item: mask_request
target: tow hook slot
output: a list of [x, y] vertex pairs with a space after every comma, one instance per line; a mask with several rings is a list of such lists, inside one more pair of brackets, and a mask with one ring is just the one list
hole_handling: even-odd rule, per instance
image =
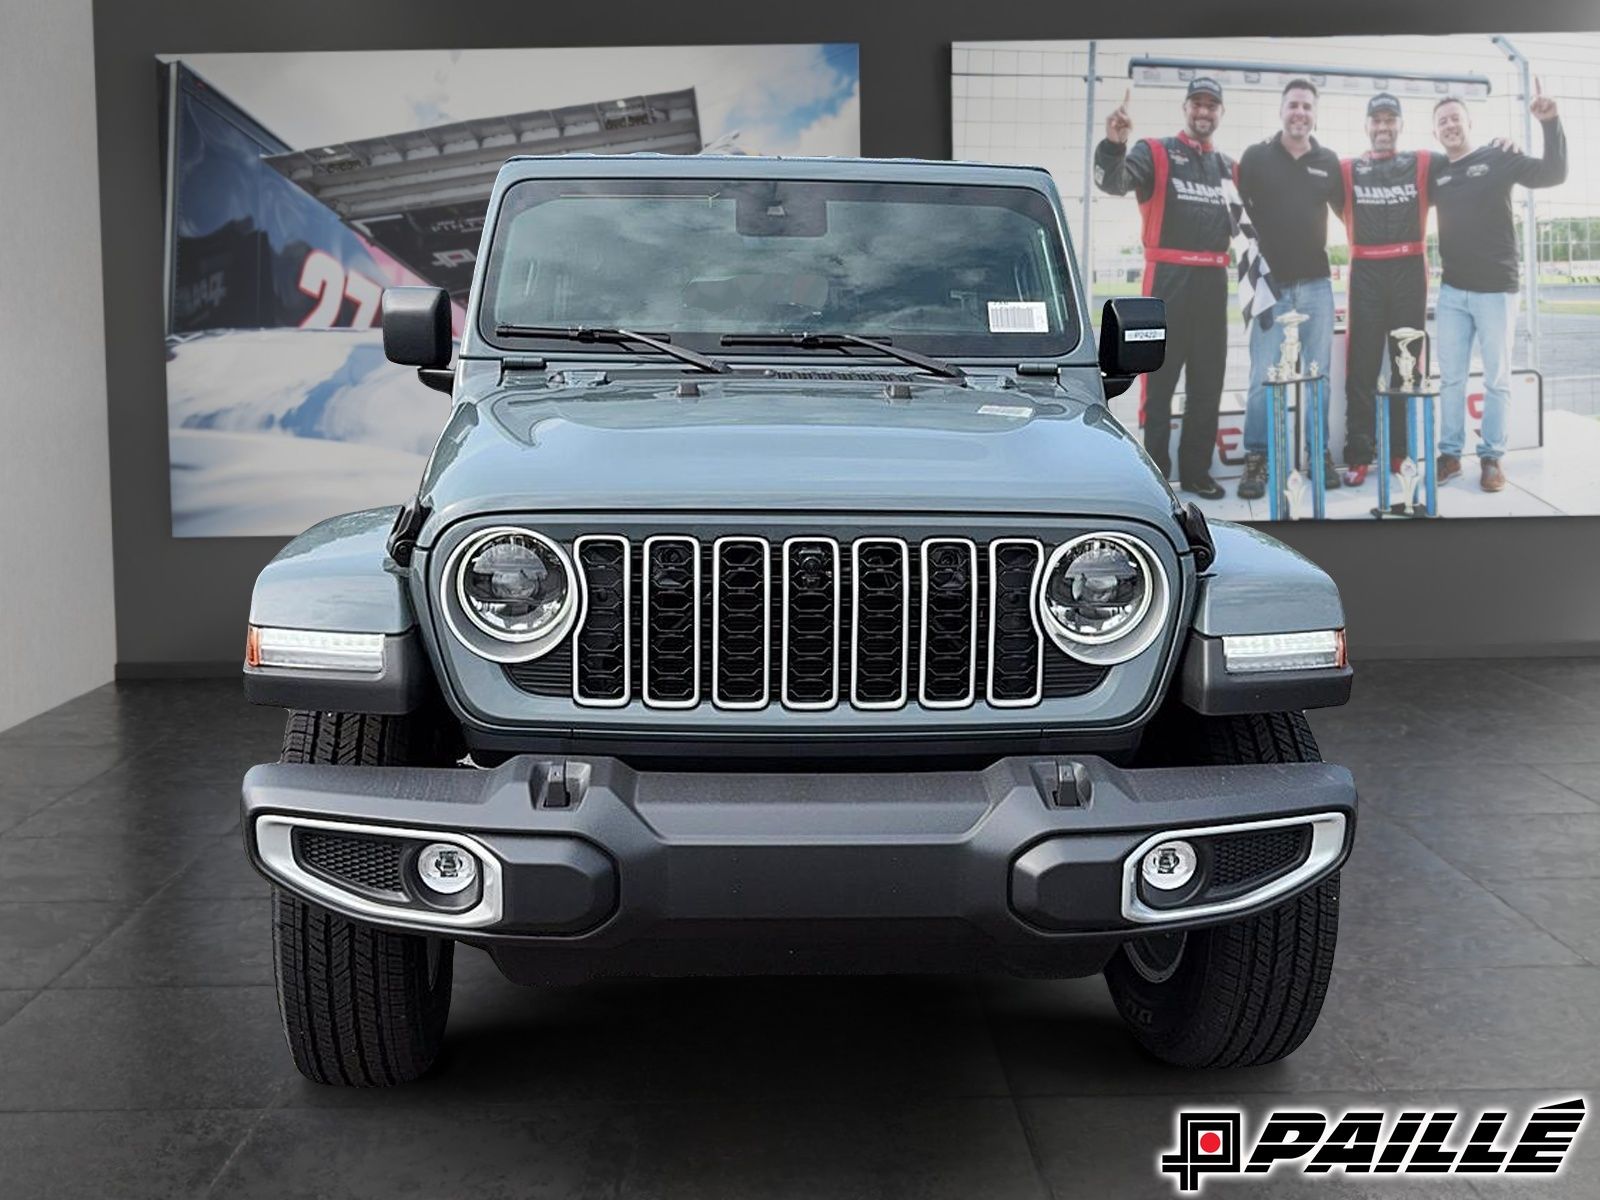
[[538, 808], [559, 809], [571, 809], [581, 802], [589, 782], [590, 768], [587, 763], [571, 763], [564, 761], [539, 763], [535, 786], [534, 806]]
[[1093, 786], [1092, 777], [1082, 762], [1070, 759], [1059, 759], [1046, 766], [1045, 778], [1039, 780], [1042, 792], [1048, 796], [1048, 802], [1053, 807], [1068, 808], [1087, 808], [1092, 804]]

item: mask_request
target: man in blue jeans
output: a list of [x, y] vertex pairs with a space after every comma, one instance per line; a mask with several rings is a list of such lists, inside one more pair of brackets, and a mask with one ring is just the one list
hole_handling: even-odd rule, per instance
[[[1300, 327], [1301, 369], [1330, 372], [1334, 307], [1326, 245], [1328, 211], [1342, 211], [1343, 185], [1339, 156], [1311, 136], [1316, 123], [1317, 89], [1310, 80], [1295, 78], [1284, 87], [1280, 103], [1281, 132], [1246, 149], [1236, 171], [1239, 195], [1252, 221], [1278, 299], [1270, 312], [1252, 318], [1249, 331], [1250, 375], [1244, 439], [1246, 462], [1237, 494], [1242, 499], [1259, 499], [1266, 491], [1267, 445], [1266, 383], [1268, 370], [1279, 358], [1285, 330], [1276, 318], [1295, 310], [1308, 318]], [[1328, 457], [1324, 466], [1325, 488], [1338, 488], [1341, 482]]]
[[1432, 159], [1429, 190], [1438, 213], [1439, 252], [1444, 274], [1437, 304], [1436, 339], [1441, 375], [1441, 432], [1436, 470], [1439, 483], [1460, 475], [1466, 434], [1466, 386], [1474, 340], [1482, 356], [1485, 400], [1478, 453], [1483, 491], [1499, 492], [1506, 483], [1500, 460], [1505, 450], [1510, 361], [1515, 331], [1520, 271], [1510, 193], [1516, 184], [1539, 189], [1562, 183], [1567, 175], [1566, 146], [1556, 104], [1537, 83], [1529, 109], [1542, 125], [1543, 157], [1535, 158], [1494, 145], [1472, 148], [1470, 114], [1461, 99], [1445, 98], [1434, 107], [1434, 130], [1445, 154]]

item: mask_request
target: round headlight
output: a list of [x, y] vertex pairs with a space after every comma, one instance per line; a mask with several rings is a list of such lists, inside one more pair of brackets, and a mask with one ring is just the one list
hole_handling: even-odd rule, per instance
[[1071, 547], [1056, 563], [1045, 584], [1044, 607], [1056, 625], [1071, 638], [1091, 644], [1099, 644], [1119, 638], [1136, 626], [1150, 605], [1153, 589], [1150, 573], [1134, 550], [1128, 545], [1105, 537], [1090, 537]]
[[1170, 604], [1166, 573], [1154, 552], [1135, 536], [1102, 531], [1077, 537], [1055, 548], [1046, 564], [1038, 599], [1040, 623], [1064, 652], [1085, 661], [1106, 665], [1124, 662], [1142, 652], [1161, 634]]
[[456, 548], [446, 565], [442, 585], [445, 617], [457, 638], [480, 655], [501, 662], [520, 662], [539, 657], [557, 645], [581, 617], [582, 586], [566, 553], [558, 544], [533, 530], [503, 526], [479, 531]]
[[561, 619], [572, 588], [565, 566], [554, 549], [529, 534], [504, 534], [486, 542], [464, 559], [461, 580], [461, 594], [468, 616], [489, 634], [511, 640], [529, 640], [540, 635]]

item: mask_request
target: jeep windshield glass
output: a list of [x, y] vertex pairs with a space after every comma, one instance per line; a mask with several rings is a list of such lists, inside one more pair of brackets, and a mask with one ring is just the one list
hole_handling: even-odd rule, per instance
[[479, 322], [479, 333], [492, 345], [519, 350], [557, 343], [499, 332], [508, 327], [636, 329], [670, 337], [673, 344], [728, 358], [816, 353], [815, 340], [728, 336], [848, 333], [930, 356], [1017, 359], [1066, 355], [1077, 345], [1080, 330], [1063, 243], [1045, 194], [1022, 187], [869, 182], [712, 179], [525, 180], [508, 190], [492, 239]]

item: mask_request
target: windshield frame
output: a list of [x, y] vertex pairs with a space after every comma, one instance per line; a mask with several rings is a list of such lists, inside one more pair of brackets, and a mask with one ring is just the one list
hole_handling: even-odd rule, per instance
[[[1065, 362], [1082, 350], [1088, 327], [1070, 241], [1060, 209], [1047, 189], [1014, 182], [907, 178], [839, 177], [821, 175], [781, 176], [777, 181], [849, 189], [866, 185], [895, 194], [909, 192], [973, 192], [989, 205], [1007, 208], [1035, 220], [1048, 237], [1049, 268], [1062, 297], [1066, 328], [1054, 334], [983, 334], [990, 344], [981, 350], [951, 345], [964, 339], [961, 334], [883, 334], [875, 330], [819, 328], [807, 332], [860, 334], [951, 362], [1008, 363], [1044, 360]], [[483, 248], [485, 268], [474, 290], [474, 331], [484, 347], [509, 353], [630, 361], [641, 356], [618, 345], [579, 351], [570, 340], [497, 334], [494, 308], [505, 257], [505, 234], [515, 216], [545, 200], [539, 193], [554, 189], [611, 193], [634, 186], [642, 192], [683, 189], [685, 195], [716, 184], [760, 184], [774, 182], [774, 177], [762, 171], [743, 173], [730, 163], [727, 170], [713, 175], [697, 172], [670, 175], [605, 173], [524, 177], [509, 184], [499, 199]], [[769, 345], [733, 348], [722, 345], [721, 335], [749, 331], [728, 328], [703, 331], [642, 330], [679, 346], [718, 356], [734, 365], [751, 365], [775, 359], [809, 358], [870, 360], [873, 356], [865, 346], [857, 354], [808, 346]]]

